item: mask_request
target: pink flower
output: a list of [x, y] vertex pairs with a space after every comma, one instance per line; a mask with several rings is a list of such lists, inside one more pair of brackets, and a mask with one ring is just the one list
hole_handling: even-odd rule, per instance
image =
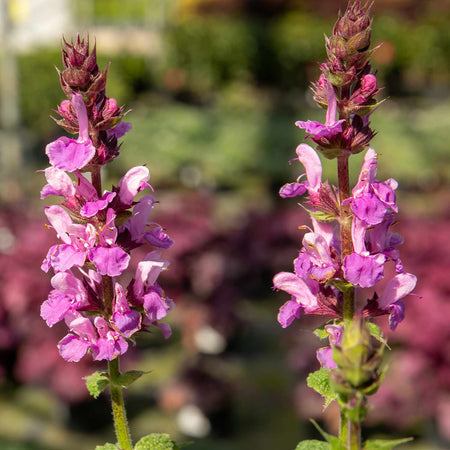
[[89, 125], [87, 111], [81, 94], [74, 94], [72, 98], [72, 104], [77, 113], [79, 128], [79, 138], [76, 140], [62, 137], [47, 145], [45, 150], [51, 165], [59, 169], [65, 170], [69, 172], [84, 168], [91, 160], [95, 155], [96, 151], [89, 137]]
[[322, 140], [330, 141], [331, 140], [342, 132], [342, 124], [346, 121], [343, 119], [336, 121], [337, 103], [336, 95], [332, 84], [327, 79], [323, 77], [324, 86], [326, 90], [327, 100], [328, 105], [325, 124], [315, 121], [309, 120], [305, 122], [301, 121], [297, 121], [295, 125], [305, 130], [311, 139], [318, 143]]

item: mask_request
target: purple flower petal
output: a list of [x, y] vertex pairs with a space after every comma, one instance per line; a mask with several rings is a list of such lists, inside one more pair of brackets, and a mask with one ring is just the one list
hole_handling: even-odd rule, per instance
[[102, 198], [97, 200], [86, 202], [81, 209], [80, 212], [82, 216], [87, 218], [95, 216], [98, 212], [106, 208], [108, 205], [116, 195], [116, 193], [106, 192], [102, 197]]
[[153, 286], [162, 270], [168, 267], [169, 262], [160, 258], [161, 253], [157, 251], [154, 251], [147, 254], [142, 261], [138, 263], [135, 276], [135, 282], [133, 288], [136, 297], [140, 297], [144, 294], [145, 286]]
[[163, 231], [162, 227], [158, 226], [158, 227], [146, 232], [143, 237], [147, 242], [155, 247], [159, 248], [168, 249], [175, 243], [168, 235], [168, 234]]
[[137, 166], [129, 170], [122, 178], [119, 182], [118, 189], [119, 189], [118, 194], [120, 200], [123, 205], [131, 205], [134, 200], [135, 196], [143, 189], [148, 186], [148, 181], [150, 178], [149, 170], [144, 166]]
[[281, 326], [284, 328], [288, 327], [296, 318], [300, 318], [301, 314], [302, 306], [294, 300], [290, 300], [280, 307], [277, 319]]
[[325, 347], [317, 350], [316, 355], [317, 358], [322, 367], [326, 369], [336, 369], [337, 365], [334, 361], [332, 357], [332, 355], [333, 351], [331, 347]]
[[316, 296], [311, 292], [310, 288], [303, 279], [292, 273], [286, 272], [281, 272], [273, 277], [273, 283], [275, 288], [282, 290], [293, 296], [293, 299], [297, 301], [308, 313], [314, 311], [318, 306]]
[[62, 170], [55, 167], [50, 167], [45, 170], [45, 176], [47, 180], [48, 184], [41, 189], [41, 199], [43, 199], [50, 195], [54, 195], [61, 196], [65, 198], [73, 197], [75, 194], [75, 188], [72, 180], [68, 174]]
[[136, 311], [130, 309], [122, 286], [118, 282], [115, 285], [115, 293], [112, 320], [122, 334], [128, 338], [140, 329], [141, 325], [141, 315]]
[[308, 184], [308, 191], [317, 192], [321, 185], [322, 167], [320, 159], [316, 151], [306, 144], [301, 144], [297, 147], [296, 152], [300, 161], [305, 168], [307, 176]]
[[288, 198], [297, 196], [302, 195], [307, 191], [305, 184], [306, 183], [299, 183], [296, 182], [292, 183], [288, 183], [282, 186], [280, 189], [279, 193], [280, 197], [284, 198]]
[[383, 278], [384, 274], [384, 268], [385, 256], [380, 254], [378, 255], [362, 255], [357, 253], [353, 253], [344, 259], [343, 269], [344, 271], [344, 276], [346, 280], [354, 285], [358, 285], [365, 288], [373, 286]]
[[387, 211], [386, 207], [379, 199], [375, 194], [371, 193], [367, 193], [363, 195], [354, 199], [351, 208], [356, 217], [363, 221], [368, 225], [375, 225], [381, 223], [383, 220]]
[[389, 327], [394, 331], [400, 322], [404, 320], [405, 316], [405, 303], [401, 300], [400, 300], [390, 305], [389, 312], [390, 310], [389, 323]]
[[55, 230], [58, 236], [61, 240], [67, 244], [71, 243], [70, 237], [68, 235], [68, 229], [72, 224], [72, 220], [66, 210], [65, 210], [60, 206], [56, 205], [52, 205], [44, 209], [46, 215], [52, 226]]
[[144, 309], [150, 321], [155, 321], [160, 320], [166, 316], [168, 311], [169, 311], [169, 307], [166, 303], [156, 291], [152, 291], [145, 294], [143, 298], [144, 302]]
[[118, 276], [128, 267], [130, 256], [123, 250], [119, 247], [105, 247], [97, 246], [90, 250], [89, 251], [89, 260], [94, 263], [98, 271], [101, 275]]
[[384, 291], [377, 301], [380, 309], [387, 309], [393, 304], [399, 300], [406, 296], [412, 292], [416, 285], [417, 279], [414, 275], [407, 273], [402, 273], [397, 275], [389, 281], [384, 290]]
[[64, 272], [74, 266], [82, 267], [84, 265], [86, 256], [84, 252], [79, 250], [71, 245], [67, 244], [58, 245], [55, 250], [50, 257], [50, 261], [53, 268], [55, 272]]
[[51, 327], [62, 320], [63, 320], [66, 314], [72, 306], [72, 300], [57, 291], [53, 291], [49, 293], [49, 298], [41, 306], [40, 313], [41, 317], [45, 320], [48, 326]]
[[342, 119], [330, 125], [323, 124], [319, 122], [310, 120], [306, 121], [298, 121], [294, 124], [303, 130], [314, 138], [324, 138], [328, 140], [332, 140], [335, 137], [342, 132], [342, 125], [346, 120]]
[[151, 324], [153, 325], [160, 328], [164, 338], [167, 339], [172, 335], [172, 331], [170, 325], [164, 323], [160, 323], [154, 322]]
[[117, 139], [122, 137], [128, 132], [132, 129], [132, 124], [127, 122], [120, 122], [119, 124], [112, 128], [108, 130], [107, 131], [108, 137], [113, 137], [117, 138]]
[[85, 355], [91, 344], [90, 342], [82, 339], [72, 334], [67, 334], [58, 344], [58, 349], [61, 355], [66, 361], [71, 362], [78, 362]]
[[90, 143], [76, 141], [63, 136], [55, 141], [47, 145], [45, 151], [49, 159], [51, 165], [59, 169], [72, 172], [78, 169], [81, 169], [87, 165], [96, 154], [95, 147]]

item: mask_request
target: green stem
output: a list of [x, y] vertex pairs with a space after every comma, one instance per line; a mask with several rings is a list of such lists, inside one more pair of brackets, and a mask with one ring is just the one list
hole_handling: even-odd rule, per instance
[[109, 373], [111, 382], [110, 387], [112, 406], [112, 410], [116, 435], [119, 446], [121, 450], [132, 450], [132, 442], [127, 420], [125, 407], [123, 397], [122, 388], [116, 383], [120, 375], [119, 368], [119, 359], [118, 357], [113, 360], [108, 362]]
[[[349, 168], [347, 155], [337, 157], [338, 163], [338, 183], [340, 206], [340, 226], [341, 248], [341, 262], [343, 263], [345, 257], [353, 253], [352, 232], [352, 214], [349, 205], [343, 205], [344, 200], [350, 197]], [[350, 288], [343, 294], [343, 310], [344, 320], [347, 321], [352, 320], [355, 310], [355, 297], [354, 288]]]
[[361, 450], [361, 427], [360, 422], [355, 422], [348, 420], [347, 423], [347, 435], [348, 449], [351, 450]]
[[[114, 425], [118, 444], [121, 450], [132, 450], [132, 442], [127, 420], [126, 411], [123, 396], [122, 389], [119, 383], [120, 372], [119, 367], [119, 357], [116, 357], [113, 361], [108, 361], [108, 365], [110, 381], [110, 388]], [[108, 319], [112, 314], [112, 307], [114, 295], [113, 281], [111, 276], [102, 276], [104, 311]], [[99, 197], [102, 195], [102, 184], [100, 166], [95, 166], [91, 173], [92, 184], [95, 188]]]
[[340, 416], [340, 422], [339, 437], [341, 441], [345, 443], [348, 450], [361, 450], [361, 427], [360, 422], [354, 422], [346, 418], [345, 414], [341, 407]]

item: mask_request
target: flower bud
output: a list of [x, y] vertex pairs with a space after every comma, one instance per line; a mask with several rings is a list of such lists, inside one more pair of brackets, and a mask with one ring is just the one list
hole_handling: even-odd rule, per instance
[[374, 345], [371, 335], [366, 323], [363, 320], [357, 319], [345, 326], [340, 346], [336, 345], [333, 349], [333, 359], [337, 365], [337, 369], [338, 375], [334, 375], [334, 383], [338, 385], [337, 388], [338, 392], [347, 393], [351, 391], [359, 391], [365, 394], [369, 393], [374, 393], [378, 387], [382, 370], [382, 357], [384, 346], [380, 345]]

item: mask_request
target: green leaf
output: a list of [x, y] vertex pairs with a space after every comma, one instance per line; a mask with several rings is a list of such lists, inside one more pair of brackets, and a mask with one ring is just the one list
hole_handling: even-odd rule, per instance
[[317, 328], [312, 332], [321, 339], [325, 339], [329, 337], [329, 336], [327, 332], [324, 328], [324, 326]]
[[152, 434], [145, 436], [138, 441], [135, 446], [133, 450], [179, 450], [179, 448], [175, 442], [171, 440], [170, 436], [167, 434], [152, 433]]
[[316, 428], [321, 434], [328, 443], [330, 446], [330, 450], [346, 450], [346, 447], [344, 443], [337, 437], [329, 434], [324, 431], [317, 423], [317, 422], [311, 419], [311, 421]]
[[330, 385], [329, 376], [330, 370], [320, 368], [320, 369], [308, 375], [307, 380], [307, 385], [313, 389], [325, 398], [325, 402], [324, 407], [325, 408], [334, 400], [335, 400], [337, 396], [334, 392]]
[[150, 372], [139, 371], [137, 370], [132, 370], [127, 372], [120, 375], [117, 379], [115, 383], [116, 384], [124, 388], [125, 388], [129, 387], [132, 383], [138, 379], [143, 375]]
[[333, 279], [328, 280], [327, 285], [328, 286], [332, 286], [336, 288], [340, 291], [342, 292], [346, 292], [348, 290], [353, 287], [353, 285], [347, 281], [335, 278]]
[[366, 450], [390, 450], [395, 447], [401, 444], [409, 442], [413, 440], [413, 438], [409, 437], [411, 438], [406, 438], [394, 440], [382, 440], [378, 439], [374, 440], [369, 440], [365, 442], [363, 449]]
[[331, 448], [329, 443], [327, 442], [320, 441], [316, 440], [306, 440], [308, 441], [303, 441], [299, 443], [295, 450], [330, 450]]
[[310, 215], [315, 219], [321, 222], [329, 222], [337, 219], [336, 218], [336, 217], [332, 215], [323, 212], [317, 211], [309, 211]]
[[372, 336], [380, 342], [387, 346], [387, 342], [383, 335], [382, 331], [380, 327], [374, 323], [370, 322], [367, 322], [371, 336]]
[[95, 399], [99, 396], [104, 389], [109, 385], [110, 381], [106, 375], [107, 371], [97, 371], [92, 374], [83, 378], [86, 380], [86, 385], [89, 392]]
[[96, 446], [95, 449], [96, 450], [121, 450], [115, 445], [110, 443], [106, 443], [106, 444], [100, 446]]

